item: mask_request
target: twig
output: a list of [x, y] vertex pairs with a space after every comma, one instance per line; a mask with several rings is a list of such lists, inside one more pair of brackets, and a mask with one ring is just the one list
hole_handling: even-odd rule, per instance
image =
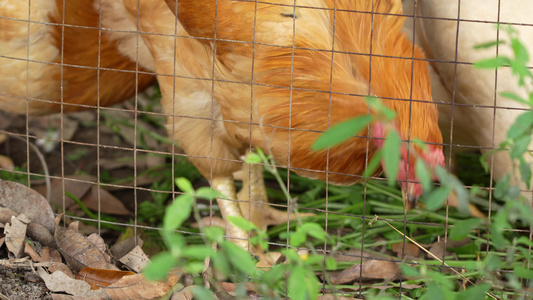
[[25, 143], [28, 142], [28, 144], [36, 154], [40, 161], [42, 165], [45, 177], [46, 189], [47, 187], [46, 199], [49, 203], [50, 202], [51, 194], [51, 185], [50, 176], [47, 164], [45, 159], [43, 155], [39, 149], [32, 143], [31, 143], [24, 139], [18, 136], [13, 135], [12, 137], [17, 139]]

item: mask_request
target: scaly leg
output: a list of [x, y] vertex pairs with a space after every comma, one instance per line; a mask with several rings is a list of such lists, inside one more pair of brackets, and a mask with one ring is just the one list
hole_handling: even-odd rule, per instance
[[[255, 224], [259, 229], [265, 229], [270, 225], [276, 225], [285, 223], [296, 218], [294, 213], [289, 214], [287, 211], [280, 211], [270, 206], [266, 192], [263, 175], [263, 166], [256, 164], [243, 164], [242, 174], [243, 180], [243, 186], [237, 196], [240, 201], [239, 206], [243, 216]], [[312, 216], [312, 213], [300, 213], [298, 217]]]
[[[217, 177], [212, 179], [212, 188], [225, 196], [228, 200], [217, 198], [217, 202], [224, 220], [229, 216], [233, 216], [242, 217], [241, 211], [237, 202], [236, 203], [237, 198], [233, 176], [227, 177]], [[248, 240], [249, 236], [247, 232], [237, 227], [230, 222], [226, 221], [225, 225], [226, 227], [226, 236], [234, 243], [244, 249], [248, 250], [249, 246]]]

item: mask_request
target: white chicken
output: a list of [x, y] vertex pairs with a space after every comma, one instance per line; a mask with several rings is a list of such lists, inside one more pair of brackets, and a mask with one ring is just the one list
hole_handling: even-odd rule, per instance
[[[533, 10], [533, 2], [526, 0], [503, 1], [493, 0], [420, 0], [415, 4], [413, 0], [406, 0], [404, 4], [404, 12], [409, 15], [416, 11], [416, 27], [412, 22], [406, 23], [405, 29], [412, 34], [413, 29], [416, 33], [415, 42], [422, 46], [431, 62], [432, 87], [434, 102], [443, 104], [438, 105], [440, 126], [445, 140], [451, 144], [454, 152], [476, 148], [480, 148], [483, 154], [498, 147], [500, 143], [506, 140], [506, 133], [517, 117], [528, 107], [515, 101], [501, 96], [501, 92], [512, 92], [527, 99], [527, 91], [532, 89], [531, 83], [526, 83], [526, 87], [519, 87], [516, 79], [509, 68], [501, 68], [496, 71], [475, 69], [471, 63], [498, 55], [512, 56], [510, 47], [506, 45], [485, 49], [474, 49], [475, 45], [508, 38], [502, 29], [498, 34], [497, 23], [511, 23], [529, 52], [533, 54], [533, 21], [530, 15]], [[516, 184], [520, 177], [519, 170], [513, 165], [508, 153], [504, 151], [493, 155], [492, 172], [494, 179], [498, 180], [508, 173], [512, 174], [512, 182]], [[531, 201], [533, 193], [522, 182], [522, 195]], [[527, 162], [533, 162], [533, 157], [526, 157]]]

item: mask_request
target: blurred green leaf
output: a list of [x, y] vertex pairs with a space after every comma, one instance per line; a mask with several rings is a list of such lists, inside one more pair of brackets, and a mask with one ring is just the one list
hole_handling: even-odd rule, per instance
[[399, 168], [400, 158], [400, 154], [401, 140], [399, 134], [394, 130], [390, 130], [384, 143], [383, 150], [383, 157], [384, 169], [387, 176], [387, 181], [390, 186], [394, 186], [395, 182], [396, 182]]
[[511, 147], [510, 152], [511, 158], [516, 159], [520, 157], [527, 151], [532, 138], [531, 135], [524, 135], [514, 140], [513, 146]]
[[222, 228], [215, 226], [210, 226], [208, 227], [204, 227], [204, 232], [209, 240], [215, 242], [219, 243], [223, 241], [224, 237], [224, 231]]
[[207, 187], [202, 187], [198, 189], [197, 188], [195, 195], [200, 198], [211, 200], [216, 198], [218, 197], [222, 197], [222, 194], [217, 191], [214, 190], [214, 189]]
[[531, 164], [525, 161], [524, 157], [520, 157], [519, 160], [519, 167], [522, 181], [526, 184], [527, 189], [531, 189], [532, 171]]
[[248, 153], [245, 160], [245, 163], [250, 164], [254, 164], [261, 163], [262, 161], [261, 156], [259, 154], [255, 153]]
[[511, 61], [506, 57], [501, 57], [500, 55], [500, 57], [481, 60], [474, 63], [474, 67], [476, 68], [483, 69], [492, 69], [500, 67], [507, 65], [510, 65]]
[[180, 178], [176, 178], [175, 182], [178, 187], [181, 190], [186, 193], [193, 193], [194, 191], [193, 187], [191, 183], [188, 179], [183, 177], [178, 177]]
[[191, 211], [192, 206], [195, 200], [194, 196], [189, 194], [184, 194], [179, 196], [170, 204], [165, 212], [163, 223], [166, 230], [175, 230], [181, 226], [185, 220], [189, 218]]
[[474, 49], [484, 49], [493, 47], [497, 45], [505, 44], [505, 41], [501, 41], [502, 40], [498, 41], [494, 41], [483, 43], [478, 44], [474, 45]]
[[301, 231], [295, 231], [297, 232], [293, 232], [290, 236], [290, 240], [289, 242], [291, 246], [297, 247], [304, 243], [307, 239], [307, 237], [305, 233]]
[[290, 299], [299, 300], [305, 300], [309, 299], [309, 295], [304, 286], [302, 286], [305, 281], [305, 271], [302, 266], [297, 266], [292, 269], [288, 281], [288, 290]]
[[424, 193], [425, 192], [427, 192], [431, 190], [432, 186], [432, 177], [430, 172], [423, 160], [419, 159], [416, 161], [415, 168], [415, 172], [422, 185]]
[[230, 261], [230, 263], [240, 271], [250, 276], [256, 276], [257, 273], [256, 264], [249, 253], [243, 249], [236, 245], [231, 242], [227, 241], [227, 242], [222, 243], [222, 248], [227, 254], [227, 256]]
[[207, 257], [212, 257], [215, 255], [215, 251], [209, 246], [205, 245], [188, 245], [188, 246], [181, 249], [181, 255], [188, 258], [193, 258], [199, 260], [203, 260]]
[[325, 263], [326, 270], [336, 270], [337, 268], [337, 263], [333, 257], [327, 257]]
[[473, 219], [468, 219], [456, 222], [453, 227], [450, 231], [450, 236], [449, 234], [450, 239], [456, 241], [464, 239], [471, 231], [480, 226], [483, 222], [483, 220], [475, 218], [471, 218]]
[[170, 253], [166, 252], [161, 252], [152, 257], [150, 264], [145, 267], [143, 270], [143, 272], [148, 280], [165, 280], [169, 271], [176, 266], [177, 261]]
[[426, 209], [430, 211], [432, 211], [436, 210], [441, 207], [446, 200], [449, 195], [450, 191], [450, 188], [446, 186], [440, 186], [432, 191], [427, 197], [425, 202], [426, 204]]
[[253, 230], [258, 230], [257, 226], [251, 222], [247, 220], [242, 217], [238, 216], [227, 216], [226, 219], [239, 228], [249, 232]]
[[517, 118], [507, 132], [507, 138], [513, 140], [521, 136], [521, 135], [529, 133], [529, 132], [533, 126], [533, 111], [528, 111], [517, 117]]
[[194, 299], [203, 300], [210, 300], [215, 299], [215, 297], [213, 293], [209, 290], [204, 288], [205, 287], [198, 286], [194, 286], [194, 287], [192, 290], [192, 291], [194, 295]]
[[325, 231], [319, 224], [313, 223], [304, 223], [299, 228], [298, 226], [297, 231], [301, 231], [306, 234], [322, 241], [326, 240], [327, 233]]
[[419, 271], [415, 268], [405, 264], [402, 264], [401, 266], [402, 272], [405, 276], [410, 277], [416, 277], [420, 276], [420, 275]]
[[377, 113], [384, 116], [388, 121], [390, 121], [394, 120], [396, 116], [396, 112], [392, 110], [383, 103], [379, 98], [375, 97], [366, 97], [365, 99], [370, 107], [371, 108]]
[[461, 292], [457, 293], [456, 298], [456, 299], [461, 300], [481, 300], [485, 299], [485, 293], [489, 291], [491, 286], [490, 284], [484, 283], [483, 284], [479, 284], [474, 286], [472, 286]]
[[519, 266], [515, 266], [513, 269], [514, 274], [521, 278], [528, 279], [533, 279], [533, 270], [524, 268], [525, 267]]
[[368, 163], [367, 167], [363, 173], [362, 175], [364, 178], [368, 178], [373, 175], [374, 175], [376, 171], [380, 165], [382, 157], [383, 151], [381, 148], [380, 150], [376, 151]]
[[349, 139], [358, 133], [366, 127], [373, 120], [373, 116], [369, 115], [363, 115], [337, 124], [332, 126], [329, 130], [320, 135], [318, 139], [314, 143], [312, 146], [312, 150], [322, 150], [331, 147], [335, 146]]
[[518, 102], [526, 105], [530, 105], [530, 103], [516, 94], [511, 92], [500, 92], [500, 96], [505, 97]]

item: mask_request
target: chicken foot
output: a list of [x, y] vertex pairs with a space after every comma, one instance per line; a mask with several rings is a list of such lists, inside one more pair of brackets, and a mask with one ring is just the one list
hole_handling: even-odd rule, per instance
[[[242, 173], [243, 186], [237, 195], [237, 197], [240, 201], [238, 203], [243, 217], [252, 222], [260, 229], [265, 229], [270, 225], [276, 225], [286, 223], [291, 220], [298, 218], [296, 214], [278, 210], [269, 205], [269, 203], [264, 182], [263, 173], [263, 167], [258, 164], [247, 164], [243, 164]], [[299, 213], [299, 217], [312, 216], [312, 213]]]

